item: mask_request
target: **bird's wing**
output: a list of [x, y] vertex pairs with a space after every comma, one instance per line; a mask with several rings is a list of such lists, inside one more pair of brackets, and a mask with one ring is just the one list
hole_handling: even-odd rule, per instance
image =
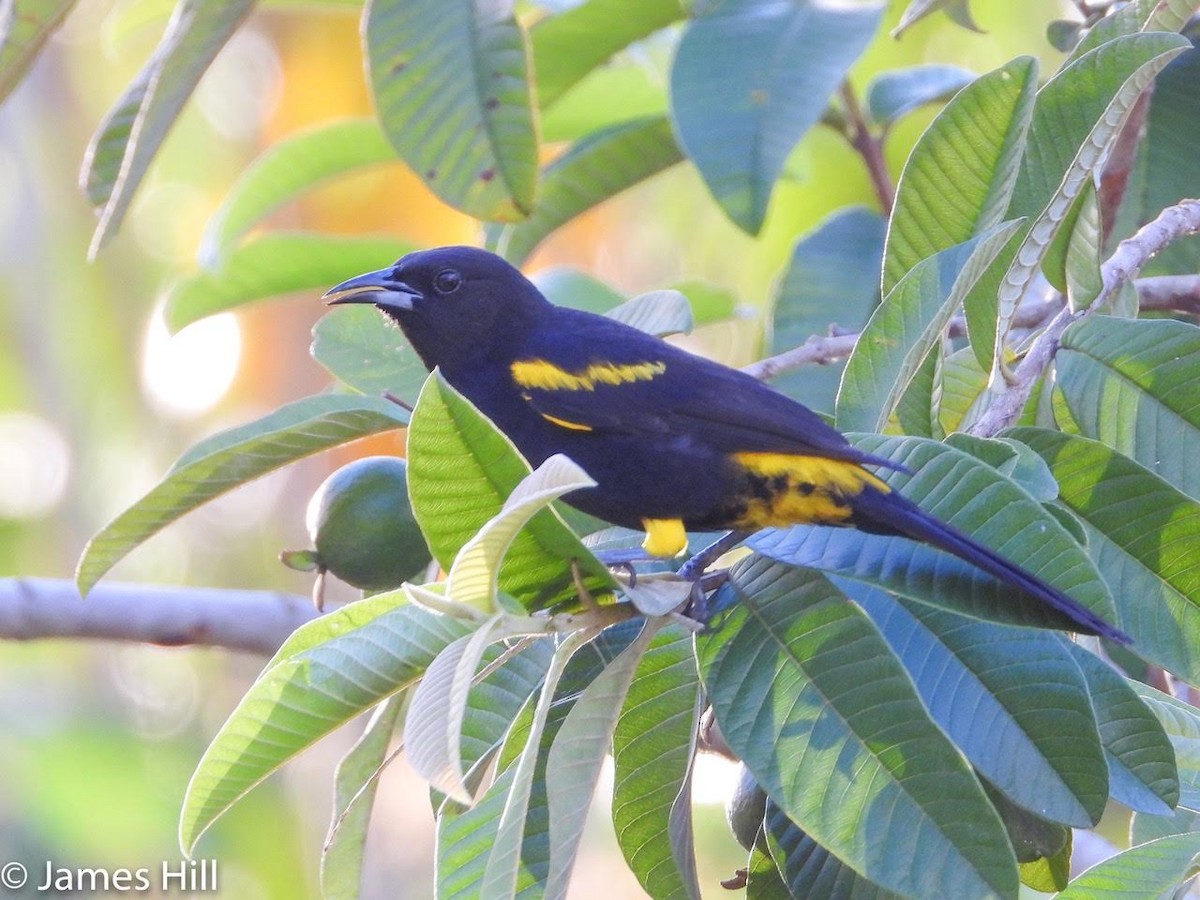
[[855, 462], [896, 466], [856, 449], [812, 411], [745, 374], [694, 355], [634, 329], [593, 316], [575, 316], [548, 338], [531, 345], [512, 363], [511, 374], [525, 400], [548, 421], [568, 429], [644, 434], [648, 437], [690, 439], [725, 453], [756, 452], [813, 455]]

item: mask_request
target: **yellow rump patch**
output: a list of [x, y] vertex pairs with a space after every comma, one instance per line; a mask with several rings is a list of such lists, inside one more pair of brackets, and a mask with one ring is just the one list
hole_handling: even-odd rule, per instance
[[642, 546], [647, 553], [654, 557], [671, 558], [680, 555], [687, 546], [686, 531], [682, 519], [643, 519], [641, 523], [646, 533]]
[[543, 418], [551, 423], [567, 429], [585, 432], [590, 432], [594, 430], [592, 427], [585, 424], [571, 422], [545, 413], [539, 413]]
[[520, 387], [550, 390], [594, 391], [598, 384], [613, 385], [651, 380], [665, 372], [666, 364], [661, 361], [650, 361], [630, 364], [594, 363], [581, 370], [571, 372], [542, 359], [518, 360], [511, 365], [511, 373], [514, 380]]
[[846, 522], [852, 515], [852, 498], [869, 486], [887, 494], [891, 490], [886, 483], [856, 463], [822, 457], [773, 453], [742, 452], [734, 455], [735, 461], [763, 482], [767, 495], [751, 497], [736, 524], [744, 528], [780, 527], [795, 524], [838, 524]]

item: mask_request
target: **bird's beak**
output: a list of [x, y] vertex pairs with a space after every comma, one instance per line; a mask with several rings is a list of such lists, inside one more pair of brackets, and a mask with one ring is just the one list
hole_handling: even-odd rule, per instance
[[322, 298], [330, 305], [348, 303], [370, 303], [387, 312], [402, 312], [413, 310], [414, 302], [424, 297], [421, 293], [400, 280], [396, 279], [391, 270], [381, 270], [361, 275], [342, 282], [325, 293]]

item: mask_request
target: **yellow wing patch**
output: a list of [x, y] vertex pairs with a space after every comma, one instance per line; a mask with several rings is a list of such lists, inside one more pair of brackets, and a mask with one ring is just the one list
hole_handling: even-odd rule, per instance
[[822, 457], [771, 453], [743, 452], [734, 455], [734, 460], [748, 472], [759, 491], [749, 498], [736, 524], [744, 528], [778, 527], [803, 523], [832, 524], [845, 523], [852, 515], [852, 498], [869, 486], [887, 494], [891, 490], [885, 482], [856, 463]]
[[594, 391], [598, 384], [613, 385], [651, 380], [663, 373], [667, 365], [661, 361], [650, 361], [630, 364], [594, 363], [581, 370], [571, 372], [542, 359], [518, 360], [511, 365], [511, 373], [514, 380], [520, 387], [549, 390]]
[[591, 426], [584, 424], [572, 422], [544, 413], [540, 413], [543, 419], [563, 428], [571, 430], [586, 432], [590, 432], [594, 430]]

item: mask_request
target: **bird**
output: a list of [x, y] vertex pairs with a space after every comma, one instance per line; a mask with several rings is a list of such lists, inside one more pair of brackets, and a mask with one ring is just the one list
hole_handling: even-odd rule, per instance
[[371, 303], [397, 324], [428, 370], [438, 369], [447, 382], [493, 422], [534, 467], [556, 454], [565, 454], [586, 471], [596, 485], [567, 493], [565, 502], [606, 522], [646, 532], [643, 549], [651, 557], [675, 557], [687, 547], [687, 531], [754, 530], [800, 524], [846, 527], [923, 542], [955, 556], [1048, 605], [1070, 629], [1128, 644], [1126, 635], [1071, 597], [900, 495], [871, 469], [905, 469], [891, 460], [860, 450], [812, 410], [747, 374], [705, 358], [608, 317], [552, 304], [520, 271], [493, 253], [466, 245], [412, 251], [387, 268], [354, 277], [331, 288], [323, 297], [329, 304]]

